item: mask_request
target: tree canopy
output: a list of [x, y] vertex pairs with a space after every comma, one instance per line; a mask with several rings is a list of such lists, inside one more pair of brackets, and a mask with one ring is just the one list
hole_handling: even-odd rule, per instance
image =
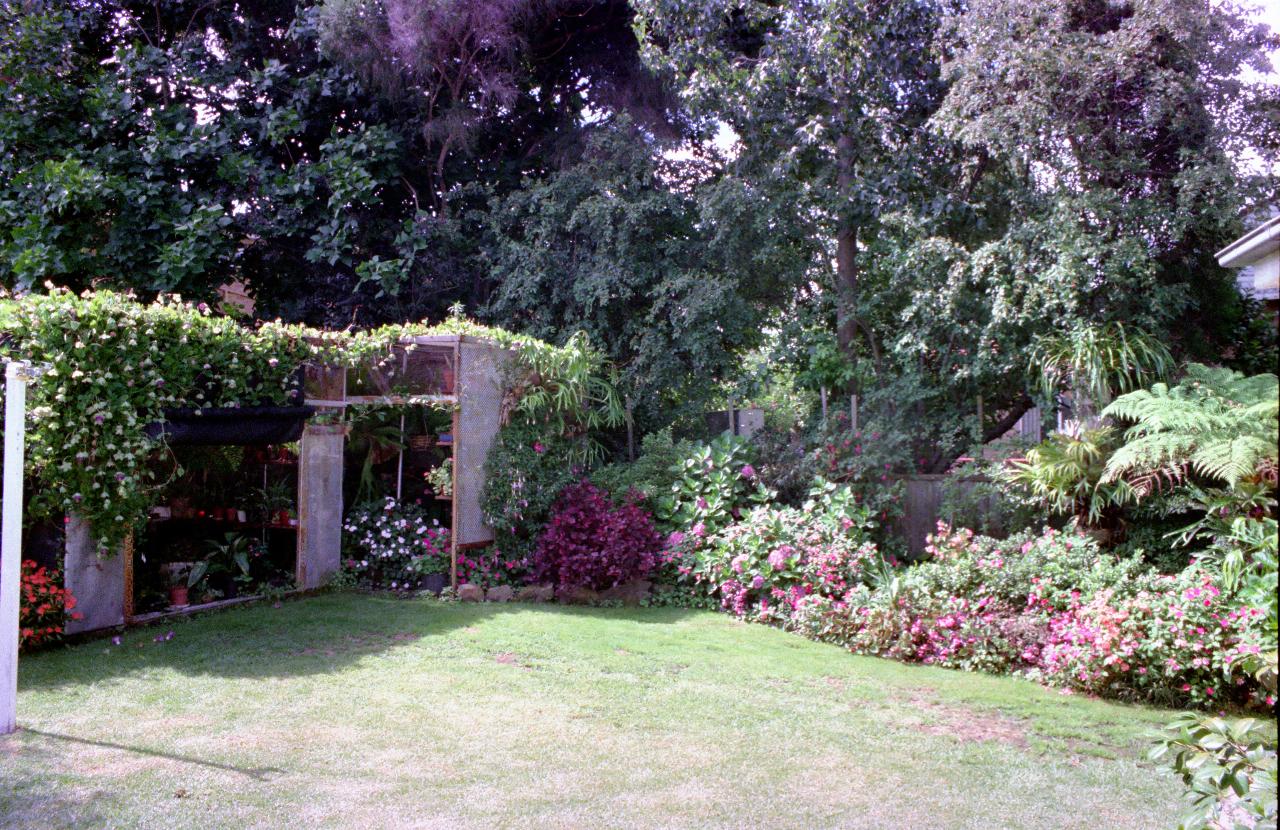
[[219, 286], [239, 278], [255, 295], [258, 316], [339, 328], [437, 318], [457, 302], [487, 321], [562, 343], [582, 329], [613, 359], [646, 427], [697, 412], [740, 379], [762, 349], [790, 378], [862, 396], [868, 418], [911, 425], [914, 467], [941, 470], [975, 441], [997, 436], [1036, 400], [1026, 354], [1045, 337], [1122, 323], [1167, 345], [1176, 357], [1216, 361], [1257, 351], [1240, 332], [1254, 312], [1213, 257], [1276, 192], [1280, 94], [1266, 76], [1278, 39], [1234, 3], [1187, 0], [975, 0], [962, 4], [932, 0], [538, 0], [338, 0], [202, 3], [191, 0], [29, 0], [0, 7], [0, 73], [10, 90], [0, 105], [0, 285], [13, 292], [100, 287], [211, 300]]

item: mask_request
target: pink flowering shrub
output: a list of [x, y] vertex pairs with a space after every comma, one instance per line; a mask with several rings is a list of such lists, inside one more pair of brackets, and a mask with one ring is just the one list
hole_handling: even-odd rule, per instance
[[857, 586], [837, 598], [803, 588], [783, 624], [814, 639], [837, 643], [854, 651], [951, 668], [1021, 674], [1049, 684], [1112, 697], [1152, 701], [1168, 705], [1273, 704], [1239, 665], [1259, 653], [1268, 614], [1222, 589], [1215, 573], [1194, 566], [1173, 577], [1146, 571], [1137, 558], [1120, 558], [1100, 551], [1090, 537], [1052, 530], [997, 540], [943, 527], [930, 543], [931, 561], [902, 570], [890, 585]]
[[654, 529], [652, 519], [648, 513], [631, 500], [616, 506], [605, 492], [584, 480], [565, 489], [556, 504], [549, 523], [538, 541], [532, 564], [535, 579], [554, 583], [560, 591], [582, 588], [604, 590], [650, 574], [662, 545], [662, 539]]
[[507, 586], [518, 587], [527, 583], [530, 578], [530, 561], [528, 557], [509, 554], [495, 546], [489, 546], [474, 550], [460, 549], [457, 556], [458, 584], [469, 583], [484, 587]]
[[747, 616], [764, 621], [784, 622], [807, 597], [823, 597], [842, 604], [844, 595], [867, 578], [869, 571], [880, 564], [879, 552], [866, 537], [868, 522], [865, 509], [855, 505], [849, 490], [819, 481], [804, 509], [757, 507], [742, 520], [697, 546], [698, 533], [689, 534], [695, 541], [695, 561], [685, 566], [693, 572], [695, 580], [720, 597], [721, 607], [739, 616]]
[[1147, 575], [1128, 586], [1128, 596], [1107, 590], [1050, 617], [1049, 633], [1035, 674], [1049, 682], [1105, 695], [1146, 699], [1168, 704], [1218, 705], [1224, 702], [1247, 703], [1261, 694], [1247, 672], [1237, 670], [1242, 659], [1259, 653], [1265, 612], [1233, 601], [1216, 585], [1214, 575], [1194, 566], [1175, 576]]

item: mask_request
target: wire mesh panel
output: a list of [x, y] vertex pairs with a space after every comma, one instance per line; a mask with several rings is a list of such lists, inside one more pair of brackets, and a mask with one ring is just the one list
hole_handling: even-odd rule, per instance
[[448, 395], [454, 392], [453, 351], [452, 346], [441, 346], [409, 344], [396, 347], [404, 354], [401, 382], [406, 395]]
[[337, 403], [344, 401], [346, 394], [346, 368], [339, 366], [309, 363], [305, 365], [304, 384], [305, 399], [309, 401], [323, 401]]
[[481, 504], [485, 477], [484, 464], [499, 428], [503, 389], [504, 368], [511, 355], [490, 343], [463, 341], [460, 345], [457, 390], [459, 405], [454, 451], [454, 533], [457, 544], [466, 545], [493, 541], [493, 530], [485, 524]]

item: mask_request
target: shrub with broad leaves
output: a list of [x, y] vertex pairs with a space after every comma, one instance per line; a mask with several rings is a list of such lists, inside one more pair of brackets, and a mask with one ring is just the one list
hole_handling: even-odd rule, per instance
[[[736, 614], [764, 620], [784, 620], [797, 605], [811, 594], [840, 601], [849, 590], [862, 582], [879, 562], [879, 552], [866, 536], [873, 526], [866, 509], [855, 504], [850, 490], [819, 479], [803, 509], [756, 507], [744, 519], [698, 545], [702, 537], [693, 534], [692, 576], [711, 592], [719, 596], [722, 607]], [[689, 536], [677, 541], [689, 545]]]
[[668, 494], [658, 500], [655, 514], [665, 530], [691, 531], [697, 534], [712, 534], [741, 518], [753, 504], [765, 504], [771, 500], [773, 494], [759, 482], [751, 460], [750, 444], [746, 438], [725, 433], [707, 445], [698, 445], [692, 453], [671, 469], [676, 478]]
[[1184, 712], [1166, 727], [1159, 741], [1149, 754], [1150, 760], [1166, 763], [1184, 782], [1189, 809], [1178, 826], [1183, 830], [1208, 830], [1212, 828], [1250, 828], [1275, 827], [1277, 818], [1277, 745], [1274, 725], [1250, 718], [1229, 719]]
[[661, 536], [655, 531], [651, 516], [631, 500], [616, 506], [605, 492], [585, 480], [565, 489], [557, 502], [548, 525], [538, 541], [533, 560], [533, 573], [537, 580], [554, 583], [561, 592], [577, 589], [605, 590], [648, 575], [653, 571], [662, 545]]

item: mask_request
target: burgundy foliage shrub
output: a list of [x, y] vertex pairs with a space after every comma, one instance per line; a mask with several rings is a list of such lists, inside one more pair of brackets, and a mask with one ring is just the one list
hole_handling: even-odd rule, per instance
[[560, 591], [582, 588], [604, 590], [647, 575], [653, 570], [663, 540], [655, 530], [650, 514], [631, 500], [617, 507], [605, 493], [585, 480], [565, 489], [556, 503], [551, 519], [540, 538], [534, 556], [533, 568], [536, 580], [554, 583]]

